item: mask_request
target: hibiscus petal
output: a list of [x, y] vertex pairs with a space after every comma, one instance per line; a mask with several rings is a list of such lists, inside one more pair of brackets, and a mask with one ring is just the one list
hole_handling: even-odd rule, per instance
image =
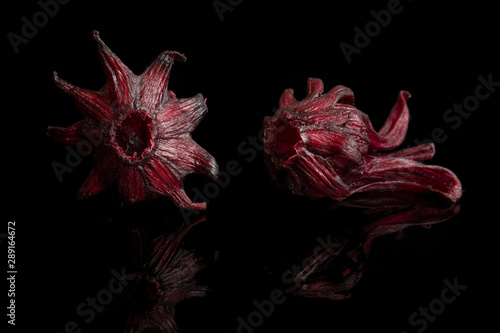
[[311, 99], [316, 98], [322, 95], [324, 91], [324, 87], [323, 83], [321, 79], [313, 78], [309, 78], [307, 84], [307, 99]]
[[121, 194], [124, 199], [132, 203], [144, 200], [146, 191], [142, 167], [130, 166], [121, 166], [118, 181], [118, 187]]
[[139, 102], [140, 106], [152, 111], [162, 107], [169, 97], [168, 90], [168, 84], [170, 73], [174, 60], [186, 61], [186, 57], [184, 55], [174, 51], [165, 51], [157, 57], [144, 73], [140, 77], [140, 82], [141, 90], [139, 94], [140, 101]]
[[182, 177], [194, 172], [204, 174], [216, 180], [218, 173], [218, 167], [216, 159], [187, 135], [186, 136], [169, 140], [158, 140], [156, 153], [167, 159], [174, 165], [176, 165], [177, 170], [181, 173]]
[[89, 175], [80, 189], [78, 194], [78, 198], [82, 199], [86, 199], [92, 196], [97, 194], [103, 190], [111, 184], [116, 177], [117, 164], [113, 159], [109, 159], [105, 161], [99, 156], [94, 157], [93, 167]]
[[53, 78], [57, 86], [72, 97], [78, 107], [84, 115], [94, 120], [101, 121], [105, 120], [109, 121], [113, 115], [112, 109], [100, 93], [91, 91], [74, 86], [58, 77], [56, 72], [53, 73]]
[[290, 183], [290, 188], [293, 193], [298, 194], [302, 194], [314, 198], [328, 197], [340, 200], [346, 197], [349, 193], [349, 188], [336, 173], [334, 169], [327, 160], [320, 156], [316, 156], [303, 149], [294, 156], [289, 159], [285, 165], [288, 172], [288, 176]]
[[354, 94], [352, 90], [351, 89], [341, 85], [340, 85], [333, 87], [326, 95], [331, 103], [335, 104], [339, 104], [354, 105]]
[[48, 129], [48, 135], [55, 139], [57, 141], [61, 143], [70, 145], [75, 147], [79, 143], [86, 139], [82, 131], [84, 127], [84, 121], [80, 121], [66, 128], [61, 127], [49, 126]]
[[408, 159], [375, 157], [368, 163], [362, 174], [353, 171], [349, 175], [349, 179], [345, 181], [352, 187], [352, 194], [367, 192], [385, 191], [398, 192], [396, 191], [410, 192], [435, 193], [455, 203], [461, 196], [462, 192], [461, 183], [453, 172], [445, 168], [431, 165], [427, 165]]
[[323, 82], [319, 79], [312, 79], [311, 87], [308, 87], [308, 92], [315, 98], [308, 97], [299, 103], [301, 108], [305, 111], [306, 114], [313, 113], [324, 110], [332, 112], [339, 104], [343, 104], [351, 106], [354, 104], [354, 95], [351, 89], [341, 85], [336, 86], [327, 93], [323, 95], [318, 92], [323, 92]]
[[156, 117], [158, 123], [159, 133], [159, 137], [166, 139], [183, 135], [187, 133], [191, 133], [202, 119], [207, 111], [207, 107], [204, 100], [203, 95], [199, 94], [191, 98], [170, 100], [166, 105], [164, 109], [160, 110]]
[[120, 109], [124, 109], [131, 103], [133, 91], [131, 81], [134, 75], [129, 69], [110, 49], [100, 38], [98, 31], [93, 31], [93, 39], [97, 42], [97, 46], [99, 57], [103, 66], [107, 81], [107, 83], [103, 91], [107, 92], [109, 100], [113, 100]]
[[293, 89], [286, 89], [282, 94], [279, 101], [279, 107], [282, 108], [290, 105], [296, 102], [296, 100], [294, 96], [294, 92]]
[[147, 180], [154, 190], [161, 194], [166, 195], [179, 207], [184, 209], [201, 210], [206, 209], [206, 202], [198, 203], [193, 203], [184, 191], [181, 176], [177, 174], [167, 166], [168, 161], [152, 158], [144, 167], [145, 175], [147, 176]]
[[361, 165], [363, 156], [358, 141], [354, 139], [359, 133], [353, 133], [353, 135], [347, 135], [344, 131], [337, 129], [311, 129], [301, 134], [303, 139], [303, 140], [309, 152], [320, 154], [322, 156], [334, 155], [340, 161], [342, 158], [345, 162], [343, 166], [337, 166], [344, 170], [345, 165], [349, 162]]
[[378, 149], [387, 150], [394, 149], [402, 143], [406, 135], [409, 119], [409, 112], [406, 101], [412, 96], [406, 91], [400, 91], [397, 102], [392, 109], [389, 116], [380, 130], [381, 131], [376, 132], [367, 116], [366, 119], [366, 124], [369, 131], [371, 150]]
[[435, 153], [435, 146], [432, 142], [428, 144], [424, 144], [394, 152], [387, 154], [381, 154], [377, 155], [378, 157], [395, 158], [404, 158], [409, 159], [415, 161], [427, 160], [432, 159]]

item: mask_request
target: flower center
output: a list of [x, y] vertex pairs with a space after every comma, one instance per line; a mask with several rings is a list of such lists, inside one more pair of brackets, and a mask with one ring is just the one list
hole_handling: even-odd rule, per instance
[[135, 161], [142, 160], [151, 149], [153, 144], [152, 118], [144, 111], [135, 111], [128, 114], [117, 127], [115, 133], [115, 141], [122, 154], [130, 161]]

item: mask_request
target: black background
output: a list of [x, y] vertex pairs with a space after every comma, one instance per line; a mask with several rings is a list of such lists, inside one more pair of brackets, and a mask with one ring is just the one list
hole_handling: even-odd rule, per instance
[[[187, 62], [174, 64], [169, 86], [180, 98], [202, 93], [207, 99], [208, 113], [193, 134], [193, 138], [216, 158], [222, 171], [230, 160], [239, 161], [242, 171], [208, 203], [207, 220], [193, 229], [186, 242], [202, 254], [218, 251], [219, 259], [199, 276], [213, 290], [207, 297], [188, 299], [177, 306], [177, 322], [182, 332], [236, 332], [238, 316], [245, 317], [255, 309], [251, 301], [266, 299], [273, 288], [283, 288], [279, 277], [286, 267], [283, 258], [296, 263], [314, 246], [315, 237], [327, 235], [336, 223], [356, 222], [356, 215], [325, 213], [319, 204], [270, 187], [261, 151], [249, 162], [250, 155], [238, 153], [238, 146], [259, 133], [264, 116], [271, 115], [284, 88], [293, 88], [298, 99], [304, 98], [308, 77], [322, 78], [326, 91], [340, 83], [353, 89], [357, 107], [369, 115], [376, 129], [382, 125], [400, 90], [409, 90], [410, 128], [402, 147], [413, 146], [415, 139], [426, 139], [437, 126], [445, 130], [447, 141], [436, 144], [437, 154], [430, 163], [444, 166], [456, 172], [464, 188], [460, 215], [427, 229], [412, 226], [400, 240], [391, 235], [379, 239], [372, 252], [362, 279], [351, 291], [352, 297], [344, 302], [290, 297], [255, 332], [416, 332], [408, 323], [408, 316], [440, 295], [444, 279], [457, 280], [468, 287], [425, 332], [453, 332], [459, 329], [482, 331], [496, 327], [497, 297], [496, 249], [497, 151], [498, 90], [455, 130], [442, 120], [445, 111], [474, 93], [480, 75], [500, 82], [496, 7], [478, 2], [454, 2], [448, 5], [422, 1], [402, 1], [403, 10], [348, 63], [338, 46], [342, 41], [353, 44], [355, 26], [362, 28], [373, 19], [369, 11], [386, 9], [388, 1], [336, 2], [243, 1], [220, 19], [211, 1], [199, 2], [145, 1], [130, 3], [74, 0], [64, 6], [15, 54], [8, 40], [4, 37], [2, 158], [4, 182], [3, 221], [16, 220], [17, 276], [17, 329], [27, 326], [40, 332], [61, 332], [68, 321], [77, 321], [84, 332], [123, 332], [124, 318], [120, 311], [107, 312], [87, 326], [74, 312], [77, 305], [107, 286], [112, 270], [130, 264], [134, 250], [130, 230], [142, 227], [150, 238], [173, 229], [181, 219], [179, 210], [166, 200], [121, 207], [113, 188], [84, 203], [74, 197], [90, 170], [90, 156], [60, 183], [50, 165], [54, 161], [64, 162], [65, 148], [46, 136], [47, 125], [67, 126], [83, 118], [71, 100], [53, 84], [52, 71], [77, 86], [99, 91], [105, 81], [90, 31], [99, 30], [102, 40], [138, 75], [164, 50], [175, 50], [187, 55]], [[4, 36], [11, 31], [20, 35], [23, 15], [30, 19], [40, 8], [35, 0], [3, 4]], [[185, 187], [191, 197], [195, 188], [202, 189], [209, 180], [197, 174], [187, 177]]]

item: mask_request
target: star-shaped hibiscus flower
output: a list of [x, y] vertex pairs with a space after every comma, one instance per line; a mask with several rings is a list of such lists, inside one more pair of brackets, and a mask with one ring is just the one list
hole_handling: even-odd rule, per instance
[[97, 44], [99, 57], [103, 65], [106, 77], [106, 85], [97, 93], [74, 86], [60, 78], [54, 72], [54, 79], [59, 88], [71, 96], [78, 107], [86, 118], [67, 128], [49, 127], [49, 134], [60, 142], [75, 146], [90, 137], [99, 143], [92, 147], [93, 159], [93, 167], [89, 176], [79, 191], [79, 198], [89, 198], [115, 182], [124, 201], [133, 202], [141, 201], [153, 195], [163, 195], [169, 197], [180, 208], [201, 210], [206, 208], [206, 203], [193, 203], [183, 190], [183, 180], [190, 173], [201, 173], [216, 179], [218, 172], [218, 167], [214, 158], [191, 138], [191, 133], [203, 117], [207, 110], [204, 98], [199, 94], [191, 98], [177, 98], [175, 94], [167, 89], [169, 77], [174, 60], [186, 61], [185, 56], [177, 52], [169, 51], [162, 52], [141, 75], [136, 75], [100, 40], [98, 31], [93, 31], [93, 37]]

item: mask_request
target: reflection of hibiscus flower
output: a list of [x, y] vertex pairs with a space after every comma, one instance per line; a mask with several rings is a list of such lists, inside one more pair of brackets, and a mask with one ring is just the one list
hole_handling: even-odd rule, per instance
[[200, 297], [206, 295], [207, 287], [199, 285], [195, 279], [195, 275], [206, 266], [210, 260], [204, 260], [197, 256], [194, 251], [183, 248], [183, 238], [194, 225], [204, 220], [201, 219], [192, 223], [184, 223], [172, 233], [160, 236], [154, 242], [154, 249], [141, 270], [135, 274], [134, 284], [127, 288], [127, 295], [129, 307], [129, 312], [126, 330], [127, 333], [140, 333], [149, 328], [168, 333], [177, 331], [175, 320], [175, 306], [183, 300], [192, 297]]
[[405, 207], [378, 209], [368, 209], [364, 211], [370, 220], [359, 231], [355, 227], [345, 230], [338, 231], [328, 236], [331, 243], [338, 245], [333, 249], [325, 249], [323, 245], [316, 247], [308, 258], [307, 263], [304, 267], [294, 267], [290, 271], [295, 285], [288, 290], [296, 296], [327, 298], [333, 300], [342, 300], [350, 297], [350, 291], [360, 280], [363, 274], [364, 268], [375, 240], [381, 236], [396, 233], [400, 236], [405, 228], [415, 225], [430, 228], [433, 224], [445, 221], [456, 215], [459, 211], [459, 206], [452, 204], [441, 207], [437, 207], [433, 204], [429, 206], [426, 199], [417, 199], [410, 205]]

